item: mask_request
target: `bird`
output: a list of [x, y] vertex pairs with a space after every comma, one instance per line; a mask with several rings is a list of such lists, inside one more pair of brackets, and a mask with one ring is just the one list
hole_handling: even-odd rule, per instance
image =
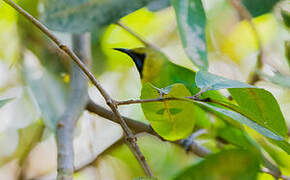
[[[194, 96], [198, 94], [200, 90], [196, 85], [195, 80], [196, 72], [181, 66], [174, 63], [163, 53], [157, 49], [149, 46], [143, 47], [130, 49], [120, 48], [113, 48], [116, 50], [126, 54], [133, 60], [141, 78], [141, 82], [142, 86], [149, 83], [155, 87], [158, 91], [161, 98], [165, 93], [166, 95], [168, 88], [164, 92], [164, 88], [171, 87], [175, 84], [183, 84], [189, 91], [192, 96]], [[144, 113], [147, 118], [151, 123], [154, 130], [165, 139], [176, 140], [182, 138], [188, 137], [192, 131], [195, 125], [202, 128], [207, 126], [210, 124], [210, 120], [206, 114], [206, 112], [198, 106], [192, 103], [193, 106], [187, 106], [192, 109], [192, 115], [189, 119], [188, 128], [181, 133], [177, 135], [172, 130], [173, 135], [168, 132], [164, 133], [164, 129], [160, 132], [160, 116], [156, 119], [156, 116], [151, 117], [151, 112], [147, 112], [145, 105], [146, 106], [151, 106], [148, 104], [141, 104], [142, 109], [145, 109]], [[177, 116], [169, 110], [168, 113], [172, 114], [167, 118], [172, 119], [170, 118], [174, 117], [174, 122], [178, 124], [172, 125], [177, 127], [181, 124], [177, 123], [184, 120], [178, 118], [181, 116]], [[156, 114], [160, 115], [160, 110], [156, 109]], [[184, 110], [179, 113], [185, 112]], [[148, 117], [146, 114], [148, 113]], [[165, 128], [169, 128], [170, 126]]]
[[154, 48], [150, 47], [142, 47], [138, 48], [131, 49], [119, 48], [115, 48], [113, 49], [126, 54], [133, 60], [138, 71], [141, 79], [142, 84], [150, 83], [154, 86], [160, 89], [165, 88], [174, 84], [179, 83], [183, 84], [189, 90], [192, 95], [194, 95], [199, 92], [199, 88], [196, 86], [195, 79], [196, 73], [192, 70], [186, 68], [173, 63], [165, 54], [158, 50]]

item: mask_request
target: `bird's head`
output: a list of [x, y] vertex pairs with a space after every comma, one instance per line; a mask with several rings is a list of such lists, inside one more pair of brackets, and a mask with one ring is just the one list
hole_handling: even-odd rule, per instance
[[144, 47], [140, 48], [129, 49], [119, 48], [115, 48], [115, 50], [117, 50], [121, 52], [126, 54], [131, 57], [135, 64], [142, 80], [144, 82], [150, 82], [159, 76], [161, 70], [166, 58], [162, 53], [157, 50], [154, 49], [149, 47]]

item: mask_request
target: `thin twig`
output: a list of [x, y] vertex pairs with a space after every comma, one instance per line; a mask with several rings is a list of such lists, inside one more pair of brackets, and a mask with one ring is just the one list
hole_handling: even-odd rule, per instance
[[[2, 0], [8, 4], [24, 16], [36, 26], [45, 34], [63, 51], [70, 57], [86, 75], [90, 80], [92, 83], [99, 91], [105, 100], [107, 104], [111, 109], [113, 113], [114, 113], [125, 133], [125, 138], [130, 148], [133, 152], [135, 156], [143, 168], [147, 176], [153, 177], [153, 174], [149, 166], [146, 161], [144, 156], [141, 151], [136, 142], [136, 139], [134, 135], [122, 117], [118, 110], [117, 106], [114, 102], [114, 101], [103, 87], [81, 60], [80, 60], [74, 52], [60, 41], [55, 35], [48, 30], [48, 28], [41, 23], [27, 12], [11, 0]], [[59, 124], [59, 126], [63, 126], [63, 124]]]
[[179, 101], [187, 101], [189, 100], [184, 98], [170, 97], [166, 97], [164, 98], [160, 98], [150, 99], [146, 99], [130, 100], [120, 101], [116, 101], [116, 103], [118, 106], [123, 105], [139, 104], [148, 103], [157, 102], [172, 101], [174, 100]]
[[261, 170], [264, 174], [265, 173], [269, 174], [278, 179], [289, 180], [290, 180], [290, 177], [286, 176], [282, 174], [278, 174], [264, 167], [262, 167]]
[[148, 46], [152, 46], [142, 38], [141, 37], [141, 36], [133, 31], [128, 27], [120, 22], [116, 22], [118, 23], [114, 23], [119, 26], [125, 30], [141, 42], [145, 45]]
[[127, 26], [120, 22], [116, 22], [118, 23], [114, 23], [119, 26], [125, 30], [130, 34], [133, 36], [145, 45], [145, 46], [153, 48], [158, 50], [159, 48], [156, 46], [148, 42], [138, 34], [132, 30]]
[[249, 84], [254, 84], [258, 81], [260, 80], [259, 73], [258, 75], [257, 70], [262, 69], [264, 56], [264, 51], [265, 51], [261, 40], [257, 29], [253, 22], [252, 21], [252, 17], [250, 13], [242, 3], [241, 0], [229, 0], [229, 1], [239, 14], [239, 15], [241, 18], [246, 20], [250, 25], [250, 26], [252, 29], [257, 41], [259, 52], [255, 70], [254, 70], [253, 74], [254, 73], [249, 81]]
[[118, 106], [123, 105], [139, 104], [148, 103], [156, 102], [173, 101], [189, 101], [191, 100], [202, 101], [202, 99], [199, 99], [199, 97], [201, 93], [196, 94], [198, 95], [183, 97], [162, 97], [162, 96], [158, 98], [150, 99], [142, 99], [132, 100], [116, 101], [115, 102]]

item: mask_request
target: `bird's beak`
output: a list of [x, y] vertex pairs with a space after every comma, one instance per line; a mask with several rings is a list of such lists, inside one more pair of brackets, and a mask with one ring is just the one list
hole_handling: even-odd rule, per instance
[[131, 51], [131, 50], [123, 48], [112, 48], [115, 50], [119, 51], [128, 55], [133, 59], [135, 58], [135, 57]]
[[143, 69], [144, 62], [145, 58], [145, 54], [142, 54], [136, 53], [129, 49], [121, 48], [115, 48], [113, 49], [124, 53], [131, 57], [135, 64], [139, 72], [141, 77], [142, 77]]

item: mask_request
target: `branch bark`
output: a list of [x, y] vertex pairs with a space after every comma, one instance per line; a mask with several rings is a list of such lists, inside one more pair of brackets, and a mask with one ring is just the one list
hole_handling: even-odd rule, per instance
[[276, 179], [290, 180], [290, 177], [286, 176], [282, 174], [278, 174], [264, 167], [262, 167], [261, 170], [263, 173], [270, 174], [271, 175]]
[[114, 101], [103, 87], [86, 66], [76, 54], [69, 48], [60, 41], [54, 34], [50, 32], [48, 28], [40, 22], [27, 12], [14, 2], [11, 0], [2, 0], [8, 4], [25, 17], [36, 26], [46, 35], [63, 51], [73, 60], [82, 71], [89, 79], [92, 83], [98, 90], [101, 94], [105, 100], [107, 104], [111, 109], [115, 116], [118, 120], [125, 133], [125, 138], [127, 143], [132, 151], [144, 170], [147, 176], [152, 177], [153, 177], [153, 174], [149, 166], [146, 161], [144, 156], [141, 151], [136, 142], [137, 141], [134, 135], [122, 117], [118, 110], [118, 108]]
[[[133, 132], [138, 133], [140, 133], [145, 132], [152, 135], [156, 136], [163, 140], [165, 140], [157, 134], [152, 128], [151, 126], [145, 123], [140, 122], [127, 117], [123, 117], [123, 118], [126, 122], [130, 128], [136, 130]], [[112, 111], [106, 109], [99, 105], [94, 103], [95, 102], [90, 101], [87, 106], [87, 110], [96, 114], [102, 117], [117, 123], [119, 123], [114, 115]], [[210, 154], [211, 153], [210, 150], [209, 150], [195, 142], [196, 141], [191, 141], [191, 143], [189, 146], [189, 151], [193, 152], [194, 153], [198, 156], [203, 157]], [[186, 142], [185, 144], [183, 139], [178, 141], [171, 142], [181, 146], [184, 147], [186, 146]]]
[[[100, 105], [94, 103], [93, 101], [89, 101], [86, 108], [87, 110], [96, 114], [104, 118], [112, 121], [116, 123], [119, 123], [118, 119], [117, 119], [112, 111], [108, 110]], [[130, 118], [126, 117], [123, 116], [123, 118], [131, 129], [134, 130], [134, 133], [139, 133], [146, 132], [150, 134], [156, 135], [158, 136], [157, 134], [152, 128], [149, 124], [146, 124], [142, 122], [137, 121]]]
[[[71, 63], [70, 82], [70, 92], [67, 107], [65, 111], [59, 121], [57, 127], [56, 132], [57, 152], [58, 156], [57, 163], [57, 180], [71, 180], [73, 177], [74, 166], [74, 162], [73, 139], [75, 126], [85, 107], [87, 103], [88, 98], [87, 94], [88, 86], [88, 82], [86, 78], [82, 76], [80, 69], [73, 63]], [[73, 48], [74, 50], [83, 61], [84, 63], [88, 64], [91, 55], [90, 50], [90, 37], [89, 33], [84, 35], [73, 35]]]

